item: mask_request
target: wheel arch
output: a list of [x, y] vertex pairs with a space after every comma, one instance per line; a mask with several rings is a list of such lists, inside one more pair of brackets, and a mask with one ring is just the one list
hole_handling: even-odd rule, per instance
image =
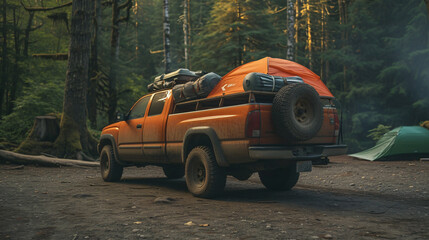
[[111, 134], [105, 134], [101, 135], [99, 143], [97, 147], [99, 153], [101, 153], [102, 150], [104, 146], [109, 145], [112, 147], [115, 159], [116, 162], [121, 165], [126, 165], [119, 160], [119, 156], [117, 148], [115, 139], [113, 135]]
[[196, 127], [188, 129], [186, 133], [185, 133], [182, 152], [182, 163], [185, 164], [187, 158], [190, 152], [194, 147], [204, 145], [202, 146], [207, 146], [212, 148], [215, 155], [217, 164], [221, 167], [225, 167], [229, 166], [223, 153], [220, 141], [214, 129], [210, 127], [206, 126]]

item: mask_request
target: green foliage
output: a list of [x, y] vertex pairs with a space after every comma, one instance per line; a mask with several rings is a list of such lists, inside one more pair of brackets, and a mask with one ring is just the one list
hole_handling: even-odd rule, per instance
[[29, 73], [26, 78], [22, 96], [15, 101], [15, 107], [12, 113], [6, 116], [1, 120], [0, 129], [0, 138], [4, 138], [13, 143], [19, 144], [25, 137], [32, 126], [36, 116], [61, 112], [62, 108], [62, 102], [64, 91], [65, 63], [63, 62], [56, 62], [48, 60], [40, 61], [30, 60], [32, 61], [27, 61], [29, 68]]
[[[429, 27], [428, 14], [423, 0], [400, 1], [382, 0], [347, 0], [343, 1], [329, 0], [296, 1], [298, 10], [296, 22], [296, 61], [306, 66], [319, 75], [342, 105], [344, 138], [353, 152], [371, 146], [373, 142], [366, 137], [369, 130], [384, 126], [414, 125], [429, 118]], [[16, 1], [8, 0], [7, 17], [7, 57], [0, 62], [7, 65], [6, 87], [8, 91], [4, 97], [3, 110], [10, 99], [13, 83], [17, 82], [15, 106], [10, 114], [2, 116], [0, 127], [0, 142], [8, 141], [16, 145], [23, 140], [31, 127], [35, 116], [61, 112], [66, 66], [67, 62], [32, 59], [30, 54], [67, 52], [69, 43], [67, 25], [48, 16], [64, 12], [70, 18], [71, 7], [50, 12], [36, 12], [32, 27], [44, 25], [30, 34], [29, 57], [24, 57], [22, 52], [24, 32], [29, 15]], [[201, 1], [190, 1], [190, 27], [191, 31], [190, 62], [192, 70], [214, 71], [222, 75], [239, 65], [267, 56], [284, 58], [286, 54], [286, 0], [269, 0]], [[118, 111], [126, 113], [138, 98], [147, 93], [146, 86], [158, 75], [163, 73], [162, 0], [133, 0], [129, 22], [120, 24], [120, 45], [117, 72]], [[183, 25], [183, 1], [170, 1], [172, 68], [184, 67]], [[98, 68], [107, 80], [109, 71], [110, 61], [111, 6], [103, 6], [100, 31], [98, 37]], [[98, 103], [97, 129], [90, 130], [95, 137], [107, 121], [105, 104], [110, 96], [105, 91], [107, 81], [99, 81], [97, 89]], [[347, 20], [341, 23], [339, 2], [345, 3]], [[14, 37], [15, 28], [19, 34], [20, 54], [15, 54]], [[44, 6], [53, 6], [67, 2], [64, 0], [44, 0]], [[39, 6], [40, 1], [23, 1], [24, 4]], [[12, 9], [16, 9], [17, 22], [13, 24]], [[312, 38], [309, 43], [309, 28]]]
[[267, 8], [261, 7], [260, 1], [248, 0], [229, 1], [223, 0], [215, 3], [210, 13], [211, 17], [208, 23], [196, 39], [196, 54], [200, 57], [193, 61], [198, 68], [223, 74], [244, 63], [262, 58], [271, 55], [273, 47], [277, 44], [279, 36], [274, 30], [272, 18]]
[[377, 141], [385, 134], [390, 131], [392, 127], [390, 126], [386, 126], [382, 124], [379, 124], [377, 127], [368, 131], [370, 133], [366, 136], [368, 137], [375, 141]]

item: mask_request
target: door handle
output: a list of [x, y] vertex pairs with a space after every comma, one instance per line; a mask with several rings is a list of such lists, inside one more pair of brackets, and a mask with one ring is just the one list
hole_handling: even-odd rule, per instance
[[139, 124], [135, 127], [139, 129], [142, 128], [142, 124]]

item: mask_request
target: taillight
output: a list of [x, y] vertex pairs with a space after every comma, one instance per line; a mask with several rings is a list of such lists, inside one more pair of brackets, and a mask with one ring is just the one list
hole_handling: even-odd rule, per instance
[[261, 127], [261, 121], [260, 110], [254, 110], [256, 111], [249, 112], [247, 117], [246, 130], [246, 136], [255, 138], [260, 137]]
[[336, 138], [339, 135], [340, 123], [338, 115], [336, 111], [334, 111], [334, 119], [335, 133]]

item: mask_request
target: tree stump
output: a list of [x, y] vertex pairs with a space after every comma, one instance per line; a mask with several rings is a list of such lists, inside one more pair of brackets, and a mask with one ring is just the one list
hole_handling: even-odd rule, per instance
[[56, 117], [54, 116], [37, 116], [35, 119], [34, 125], [30, 135], [29, 138], [38, 141], [45, 141], [54, 142], [58, 136], [59, 134], [59, 130], [60, 130], [58, 121]]

